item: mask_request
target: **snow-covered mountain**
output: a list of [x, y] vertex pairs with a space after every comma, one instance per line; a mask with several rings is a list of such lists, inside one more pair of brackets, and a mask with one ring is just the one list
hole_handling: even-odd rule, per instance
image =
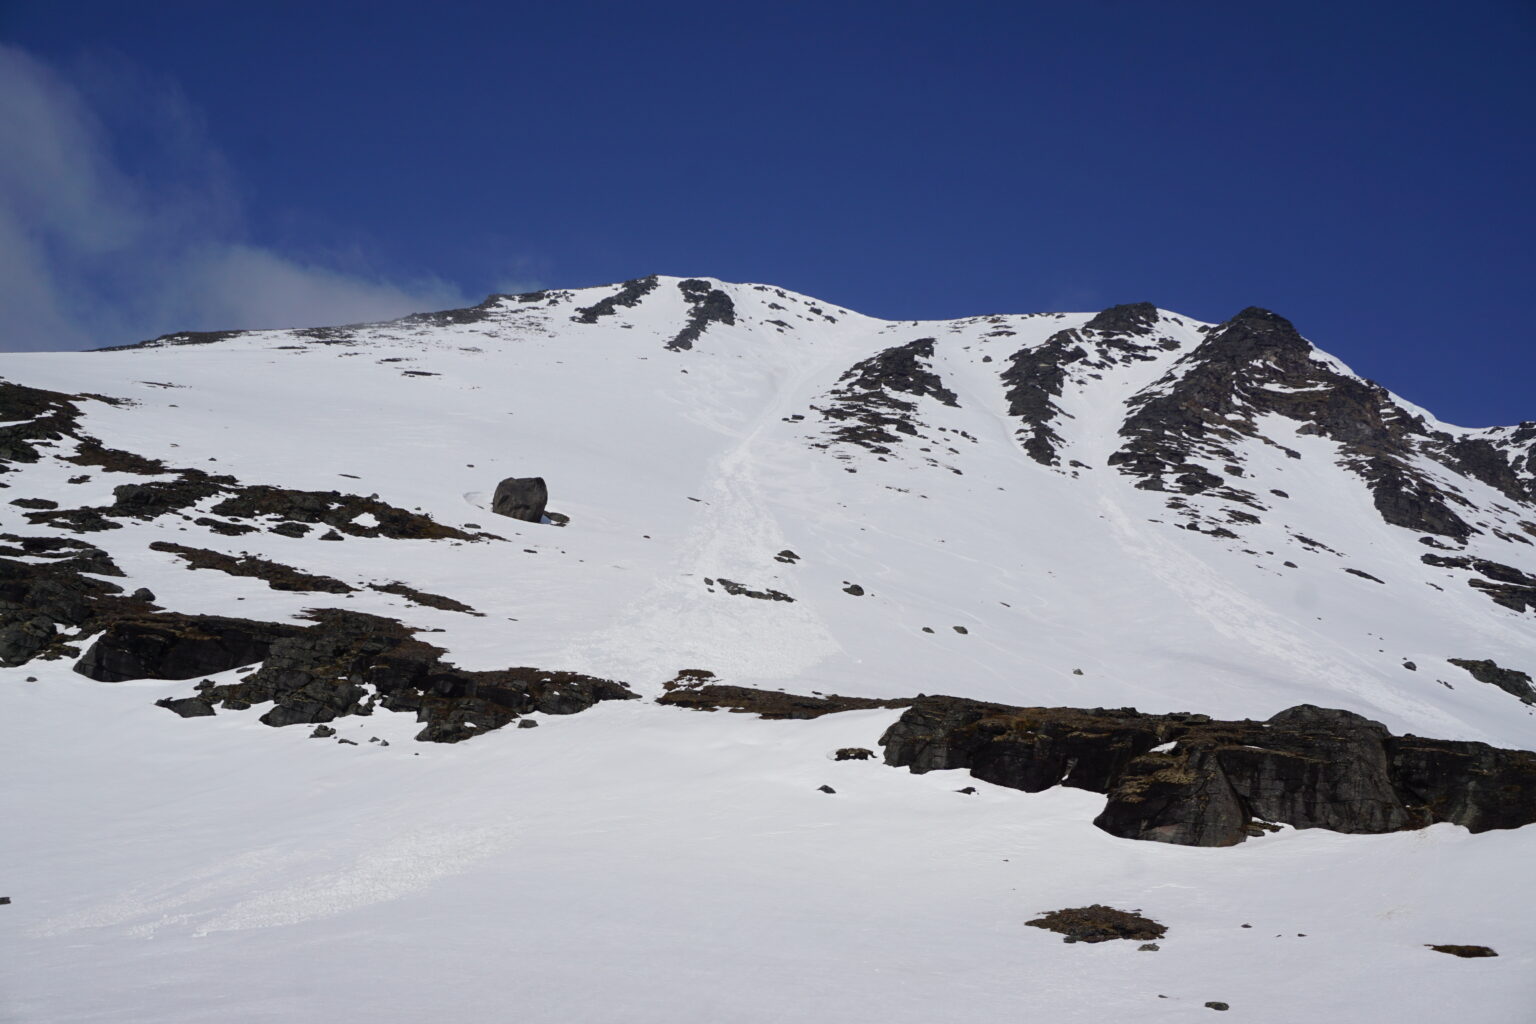
[[[1092, 1019], [1181, 1020], [1220, 1000], [1248, 1020], [1522, 1020], [1536, 1001], [1536, 929], [1505, 912], [1531, 855], [1536, 746], [1536, 423], [1477, 431], [1448, 425], [1356, 374], [1263, 309], [1210, 325], [1148, 305], [941, 321], [883, 321], [770, 286], [654, 276], [600, 288], [491, 297], [477, 307], [352, 327], [173, 335], [99, 353], [9, 354], [0, 365], [4, 586], [0, 601], [0, 704], [12, 725], [2, 793], [6, 1011], [16, 1020], [473, 1020]], [[1022, 922], [1050, 909], [1096, 903], [1139, 909], [1170, 928], [1154, 957], [1125, 942], [1066, 946]], [[1211, 832], [1095, 818], [1156, 784], [1215, 808], [1199, 776], [1237, 794], [1221, 850]], [[1232, 751], [1264, 750], [1330, 765], [1368, 749], [1385, 810], [1369, 824], [1317, 810], [1366, 784], [1262, 766], [1240, 782]], [[490, 511], [499, 480], [538, 476], [548, 482], [548, 515], [529, 523]], [[1445, 746], [1398, 740], [1348, 719], [1269, 718], [1300, 704], [1339, 709]], [[1021, 718], [1018, 708], [1137, 709], [1114, 717]], [[1125, 747], [1096, 782], [1084, 734]], [[1438, 943], [1488, 944], [1499, 957], [1464, 961], [1424, 949]], [[726, 705], [782, 713], [801, 694], [790, 721], [689, 708]], [[922, 774], [831, 752], [864, 748]], [[921, 693], [988, 703], [907, 707]], [[1059, 774], [1022, 785], [1020, 759]]]

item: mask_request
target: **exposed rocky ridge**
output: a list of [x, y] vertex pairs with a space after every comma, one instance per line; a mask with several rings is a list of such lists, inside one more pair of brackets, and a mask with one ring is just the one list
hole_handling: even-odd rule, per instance
[[1468, 585], [1485, 593], [1495, 603], [1518, 612], [1531, 611], [1536, 612], [1536, 577], [1513, 567], [1491, 560], [1469, 557], [1426, 554], [1420, 557], [1425, 564], [1441, 567], [1457, 568], [1480, 574], [1481, 578], [1467, 579]]
[[1108, 462], [1138, 479], [1137, 487], [1213, 496], [1262, 510], [1258, 498], [1211, 471], [1207, 463], [1242, 468], [1234, 446], [1243, 439], [1264, 439], [1256, 418], [1271, 413], [1300, 423], [1299, 433], [1321, 435], [1341, 444], [1341, 463], [1364, 480], [1380, 515], [1389, 524], [1463, 541], [1478, 530], [1463, 517], [1472, 506], [1464, 496], [1426, 473], [1418, 460], [1430, 457], [1449, 469], [1496, 487], [1514, 500], [1527, 501], [1526, 486], [1515, 473], [1506, 454], [1489, 441], [1432, 431], [1421, 417], [1404, 409], [1379, 385], [1344, 374], [1320, 358], [1287, 320], [1265, 310], [1249, 308], [1209, 332], [1199, 347], [1179, 360], [1171, 371], [1136, 398], [1120, 433], [1127, 440]]
[[[355, 344], [357, 332], [371, 328], [398, 327], [435, 327], [476, 324], [496, 319], [508, 302], [529, 305], [537, 303], [552, 305], [571, 297], [570, 290], [539, 290], [526, 293], [493, 293], [474, 306], [411, 314], [394, 320], [297, 329], [287, 332], [299, 338], [323, 344]], [[237, 338], [267, 333], [264, 329], [214, 331], [178, 331], [130, 344], [101, 347], [90, 351], [107, 352], [214, 344]]]
[[836, 424], [827, 443], [855, 444], [879, 455], [890, 455], [902, 436], [919, 437], [916, 399], [928, 396], [950, 407], [958, 406], [958, 398], [928, 366], [934, 354], [935, 338], [921, 338], [886, 349], [854, 365], [840, 377], [838, 384], [830, 393], [828, 403], [815, 408], [825, 421]]
[[1516, 697], [1525, 704], [1536, 705], [1536, 689], [1529, 674], [1518, 670], [1503, 668], [1490, 659], [1472, 659], [1448, 658], [1447, 662], [1462, 668], [1479, 681], [1493, 685]]
[[713, 286], [707, 281], [699, 279], [688, 279], [678, 282], [678, 287], [690, 309], [687, 320], [682, 328], [666, 346], [668, 350], [677, 351], [690, 350], [712, 322], [733, 326], [736, 322], [734, 302], [726, 292]]
[[351, 593], [358, 589], [342, 581], [331, 577], [302, 572], [290, 566], [249, 555], [234, 556], [219, 552], [168, 542], [157, 541], [148, 545], [151, 550], [174, 554], [184, 561], [189, 569], [210, 569], [234, 576], [257, 578], [263, 580], [274, 590], [306, 592]]
[[1001, 374], [1010, 416], [1023, 422], [1016, 434], [1027, 455], [1043, 465], [1057, 467], [1064, 440], [1053, 425], [1065, 414], [1055, 401], [1061, 397], [1072, 365], [1081, 363], [1085, 371], [1103, 370], [1120, 363], [1154, 359], [1148, 349], [1176, 347], [1178, 343], [1170, 338], [1154, 337], [1160, 314], [1151, 302], [1112, 306], [1091, 318], [1082, 328], [1058, 331], [1040, 345], [1023, 347], [1012, 355]]
[[1357, 833], [1389, 832], [1447, 821], [1477, 832], [1536, 823], [1536, 752], [1497, 749], [1481, 743], [1392, 736], [1383, 726], [1352, 713], [1303, 705], [1280, 713], [1266, 722], [1223, 722], [1192, 714], [1148, 715], [1133, 710], [1020, 708], [947, 697], [922, 697], [881, 737], [887, 763], [920, 771], [963, 768], [987, 782], [1031, 792], [1062, 784], [1108, 795], [1108, 803], [1094, 824], [1116, 836], [1190, 845], [1226, 847], [1258, 833], [1258, 822]]
[[600, 318], [614, 314], [622, 307], [635, 307], [648, 294], [656, 288], [659, 282], [656, 274], [652, 276], [625, 281], [617, 292], [587, 307], [578, 308], [571, 318], [573, 322], [589, 324], [598, 322]]
[[[300, 523], [323, 524], [351, 536], [399, 539], [481, 539], [489, 534], [474, 535], [436, 522], [429, 516], [396, 507], [374, 496], [365, 497], [334, 491], [318, 492], [242, 483], [229, 475], [212, 475], [196, 468], [172, 468], [157, 460], [105, 447], [99, 440], [79, 431], [80, 401], [93, 400], [111, 403], [121, 401], [93, 395], [71, 395], [0, 382], [0, 418], [9, 421], [0, 426], [0, 473], [9, 470], [12, 462], [32, 463], [43, 457], [38, 445], [59, 446], [74, 441], [73, 453], [55, 453], [64, 462], [136, 475], [172, 477], [117, 485], [110, 505], [76, 508], [47, 508], [26, 514], [31, 523], [82, 533], [119, 529], [118, 518], [148, 520], [183, 511], [201, 502], [223, 495], [224, 499], [210, 509], [213, 515], [233, 519], [277, 519]], [[232, 531], [214, 520], [199, 518], [195, 521], [219, 532], [246, 532], [237, 525]], [[366, 514], [377, 520], [372, 526], [355, 521]]]

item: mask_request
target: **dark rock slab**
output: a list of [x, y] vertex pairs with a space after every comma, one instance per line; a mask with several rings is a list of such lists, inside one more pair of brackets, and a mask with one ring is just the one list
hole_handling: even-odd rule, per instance
[[73, 670], [99, 682], [117, 682], [144, 679], [180, 680], [215, 674], [262, 661], [275, 643], [302, 630], [296, 626], [227, 617], [162, 613], [117, 619], [108, 624], [77, 663]]
[[1516, 697], [1526, 704], [1536, 704], [1536, 689], [1529, 674], [1518, 670], [1502, 668], [1490, 659], [1471, 659], [1449, 658], [1448, 662], [1465, 670], [1479, 681], [1493, 685]]
[[211, 702], [201, 697], [189, 697], [185, 698], [166, 698], [156, 701], [156, 706], [167, 708], [183, 718], [215, 716], [216, 712]]
[[[911, 700], [887, 700], [829, 695], [810, 696], [700, 681], [700, 676], [680, 677], [681, 681], [674, 680], [664, 685], [667, 691], [655, 701], [659, 704], [703, 711], [727, 710], [736, 713], [749, 713], [765, 719], [812, 719], [841, 711], [907, 707]], [[844, 759], [840, 750], [838, 759]]]

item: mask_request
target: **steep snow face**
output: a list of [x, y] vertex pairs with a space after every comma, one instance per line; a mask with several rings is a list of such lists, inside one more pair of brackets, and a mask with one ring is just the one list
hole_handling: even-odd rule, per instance
[[[1518, 687], [1482, 682], [1450, 658], [1536, 675], [1536, 503], [1532, 424], [1474, 432], [1446, 425], [1356, 375], [1262, 310], [1210, 325], [1142, 303], [1103, 311], [888, 322], [769, 286], [658, 276], [599, 288], [492, 297], [477, 307], [349, 327], [171, 336], [117, 351], [6, 355], [8, 390], [0, 446], [4, 557], [35, 566], [62, 554], [97, 560], [89, 572], [172, 611], [298, 624], [305, 609], [335, 608], [401, 619], [468, 673], [523, 665], [619, 680], [647, 698], [688, 668], [730, 684], [876, 697], [947, 693], [1017, 705], [1065, 705], [1262, 718], [1300, 702], [1349, 709], [1402, 732], [1536, 749], [1536, 717]], [[916, 777], [872, 762], [829, 762], [834, 748], [874, 745], [895, 712], [861, 710], [810, 722], [770, 722], [621, 701], [447, 747], [415, 742], [412, 715], [338, 719], [346, 746], [256, 724], [260, 708], [183, 721], [152, 703], [191, 695], [200, 680], [97, 683], [71, 672], [68, 658], [0, 668], [0, 709], [22, 727], [5, 753], [0, 819], [27, 823], [4, 843], [18, 938], [4, 952], [17, 1020], [414, 1020], [449, 1007], [460, 1020], [755, 1020], [946, 1019], [963, 990], [970, 1016], [1170, 1020], [1222, 999], [1252, 1019], [1520, 1020], [1532, 1001], [1532, 929], [1501, 912], [1533, 853], [1531, 829], [1471, 836], [1450, 826], [1376, 837], [1286, 831], [1228, 851], [1117, 841], [1088, 825], [1103, 799], [1072, 790], [1023, 795], [945, 773]], [[1173, 928], [1160, 953], [1065, 945], [1021, 923], [1039, 911], [1098, 902], [1141, 908]], [[488, 511], [498, 480], [542, 475], [550, 487], [550, 521], [526, 524]], [[1423, 942], [1493, 944], [1501, 958], [1466, 962], [1423, 950]]]
[[[1347, 707], [1403, 731], [1529, 747], [1536, 719], [1511, 695], [1470, 678], [1446, 658], [1484, 659], [1532, 673], [1531, 607], [1495, 603], [1479, 563], [1536, 573], [1536, 511], [1523, 495], [1521, 431], [1468, 432], [1433, 422], [1311, 347], [1283, 319], [1254, 310], [1213, 326], [1140, 304], [1089, 314], [996, 316], [949, 322], [884, 322], [769, 286], [657, 277], [602, 288], [493, 297], [477, 307], [361, 327], [173, 336], [123, 351], [10, 356], [8, 378], [34, 387], [130, 400], [118, 406], [84, 399], [81, 431], [114, 448], [251, 484], [365, 495], [495, 541], [295, 538], [263, 528], [234, 538], [208, 532], [222, 497], [87, 536], [172, 610], [287, 620], [302, 608], [338, 602], [441, 630], [440, 644], [468, 669], [528, 664], [618, 678], [649, 694], [682, 668], [708, 669], [731, 683], [885, 696], [941, 691], [1018, 704], [1065, 704], [1262, 717], [1301, 701]], [[467, 604], [481, 617], [418, 606], [379, 590], [339, 596], [273, 590], [148, 550], [157, 538], [252, 555], [357, 584], [399, 582]], [[9, 491], [74, 507], [111, 503], [113, 488], [146, 477], [59, 462], [77, 442], [64, 437], [38, 463], [13, 465]], [[487, 510], [496, 481], [510, 475], [544, 475], [565, 529], [500, 519]], [[794, 600], [758, 601], [718, 585], [720, 579]], [[49, 515], [13, 507], [5, 515], [18, 531]]]

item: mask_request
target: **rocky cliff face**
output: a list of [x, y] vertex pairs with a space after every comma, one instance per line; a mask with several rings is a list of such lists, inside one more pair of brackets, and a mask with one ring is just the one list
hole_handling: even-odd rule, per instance
[[1383, 726], [1350, 712], [1302, 705], [1262, 721], [1216, 721], [1201, 715], [1149, 715], [1130, 710], [1007, 707], [948, 697], [919, 698], [881, 738], [887, 763], [919, 772], [960, 768], [987, 782], [1032, 793], [1060, 785], [1106, 794], [1109, 800], [1094, 824], [1116, 836], [1194, 846], [1231, 846], [1278, 824], [1351, 833], [1382, 833], [1449, 821], [1475, 832], [1536, 823], [1536, 752], [1494, 749], [1486, 744], [1392, 736]]

